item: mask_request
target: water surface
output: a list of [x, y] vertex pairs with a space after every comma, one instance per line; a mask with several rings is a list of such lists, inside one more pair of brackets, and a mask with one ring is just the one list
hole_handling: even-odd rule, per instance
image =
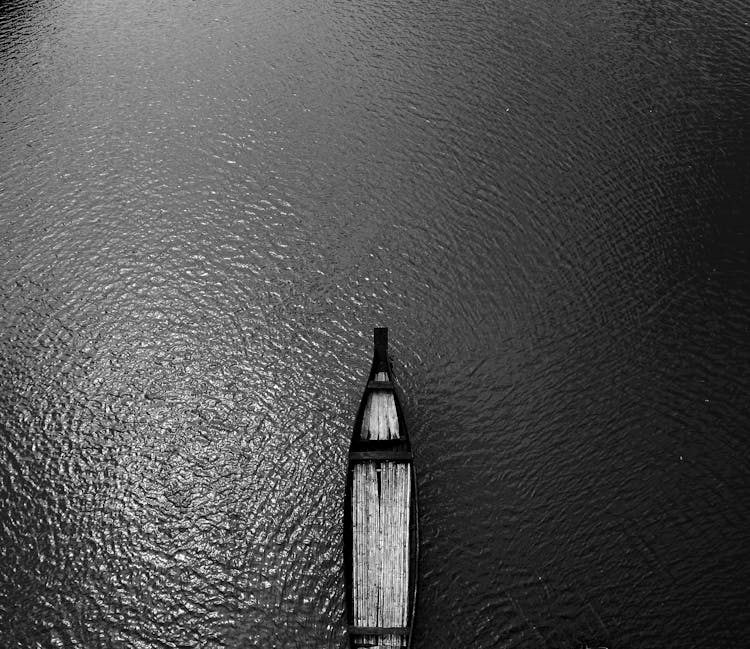
[[348, 436], [370, 359], [372, 326], [390, 326], [394, 363], [415, 448], [420, 490], [422, 559], [415, 647], [742, 647], [750, 627], [748, 388], [750, 310], [748, 116], [750, 93], [750, 15], [744, 3], [392, 2], [96, 2], [40, 0], [4, 4], [0, 18], [0, 317], [0, 477], [0, 645], [18, 647], [342, 647], [344, 643], [341, 508]]

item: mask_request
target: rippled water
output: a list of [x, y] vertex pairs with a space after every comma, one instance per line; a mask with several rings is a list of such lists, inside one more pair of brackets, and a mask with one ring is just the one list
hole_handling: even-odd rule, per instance
[[733, 647], [745, 645], [750, 623], [750, 452], [747, 447], [750, 340], [749, 180], [750, 16], [746, 3], [323, 1], [130, 2], [41, 0], [5, 3], [0, 10], [0, 317], [0, 469], [0, 644], [4, 647], [341, 647], [344, 641], [341, 512], [349, 431], [369, 364], [372, 326], [387, 325], [417, 460], [421, 507], [422, 554], [416, 647]]

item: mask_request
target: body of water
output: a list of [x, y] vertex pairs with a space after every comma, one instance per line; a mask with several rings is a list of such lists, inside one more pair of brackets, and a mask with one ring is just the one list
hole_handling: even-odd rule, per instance
[[340, 648], [344, 645], [342, 527], [344, 475], [350, 428], [369, 366], [373, 326], [386, 326], [417, 459], [422, 543], [415, 648], [743, 647], [750, 629], [750, 411], [750, 162], [750, 12], [745, 2], [520, 2], [304, 0], [126, 2], [40, 0], [2, 3], [0, 28], [0, 645], [11, 648]]

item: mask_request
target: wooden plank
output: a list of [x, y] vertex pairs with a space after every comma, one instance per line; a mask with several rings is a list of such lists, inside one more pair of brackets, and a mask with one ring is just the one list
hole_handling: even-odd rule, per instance
[[410, 450], [410, 445], [407, 439], [397, 438], [396, 439], [378, 440], [370, 440], [360, 439], [351, 445], [350, 450], [353, 451], [380, 450], [395, 450], [406, 451]]
[[413, 459], [412, 453], [408, 451], [371, 450], [359, 451], [350, 452], [349, 459], [353, 462], [378, 461], [386, 461], [407, 462]]
[[387, 380], [374, 380], [370, 381], [366, 384], [366, 388], [370, 390], [385, 390], [392, 391], [394, 390], [394, 386], [392, 382]]
[[368, 547], [368, 562], [367, 566], [368, 576], [368, 590], [366, 603], [368, 612], [367, 619], [368, 626], [377, 626], [378, 600], [378, 586], [377, 571], [379, 563], [378, 549], [379, 525], [377, 474], [375, 465], [367, 462], [366, 467], [367, 486], [367, 500], [368, 534], [366, 542]]
[[383, 636], [388, 635], [405, 636], [409, 634], [409, 628], [407, 627], [396, 626], [392, 627], [382, 627], [358, 626], [350, 625], [347, 628], [349, 635], [366, 635]]
[[[383, 440], [399, 437], [399, 424], [394, 391], [370, 390], [366, 392], [367, 396], [363, 413], [359, 435], [360, 439]], [[375, 375], [375, 380], [369, 383], [380, 385], [390, 384], [387, 373], [381, 371]]]
[[[411, 460], [411, 453], [404, 451], [387, 451], [367, 450], [351, 456], [369, 459], [352, 465], [352, 506], [353, 535], [352, 560], [354, 581], [353, 628], [362, 629], [353, 640], [355, 644], [382, 647], [403, 647], [403, 634], [398, 630], [407, 629], [408, 611], [408, 565], [409, 503], [411, 468], [408, 462], [393, 460], [393, 456]], [[369, 447], [375, 446], [385, 442], [368, 442]], [[382, 461], [378, 467], [373, 458]]]
[[354, 586], [354, 597], [356, 598], [354, 602], [354, 620], [355, 624], [361, 623], [361, 603], [363, 588], [363, 579], [360, 558], [362, 549], [363, 529], [363, 525], [361, 509], [361, 479], [362, 472], [355, 472], [353, 478], [352, 507], [354, 510], [352, 517], [355, 522], [354, 532], [355, 532], [352, 561], [353, 573], [355, 577]]
[[400, 505], [399, 509], [400, 515], [398, 528], [401, 535], [399, 551], [399, 574], [401, 578], [399, 597], [401, 614], [401, 623], [405, 625], [408, 617], [409, 560], [409, 545], [411, 474], [411, 467], [399, 464]]

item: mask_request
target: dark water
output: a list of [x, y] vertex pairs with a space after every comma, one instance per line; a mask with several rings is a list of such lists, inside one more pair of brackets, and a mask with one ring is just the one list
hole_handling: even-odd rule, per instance
[[423, 542], [416, 647], [745, 647], [750, 626], [750, 412], [750, 162], [750, 10], [745, 2], [391, 2], [385, 1], [135, 2], [42, 0], [3, 3], [0, 20], [0, 422], [0, 647], [341, 647], [344, 639], [341, 510], [348, 434], [369, 362], [372, 326], [388, 325], [417, 457]]

